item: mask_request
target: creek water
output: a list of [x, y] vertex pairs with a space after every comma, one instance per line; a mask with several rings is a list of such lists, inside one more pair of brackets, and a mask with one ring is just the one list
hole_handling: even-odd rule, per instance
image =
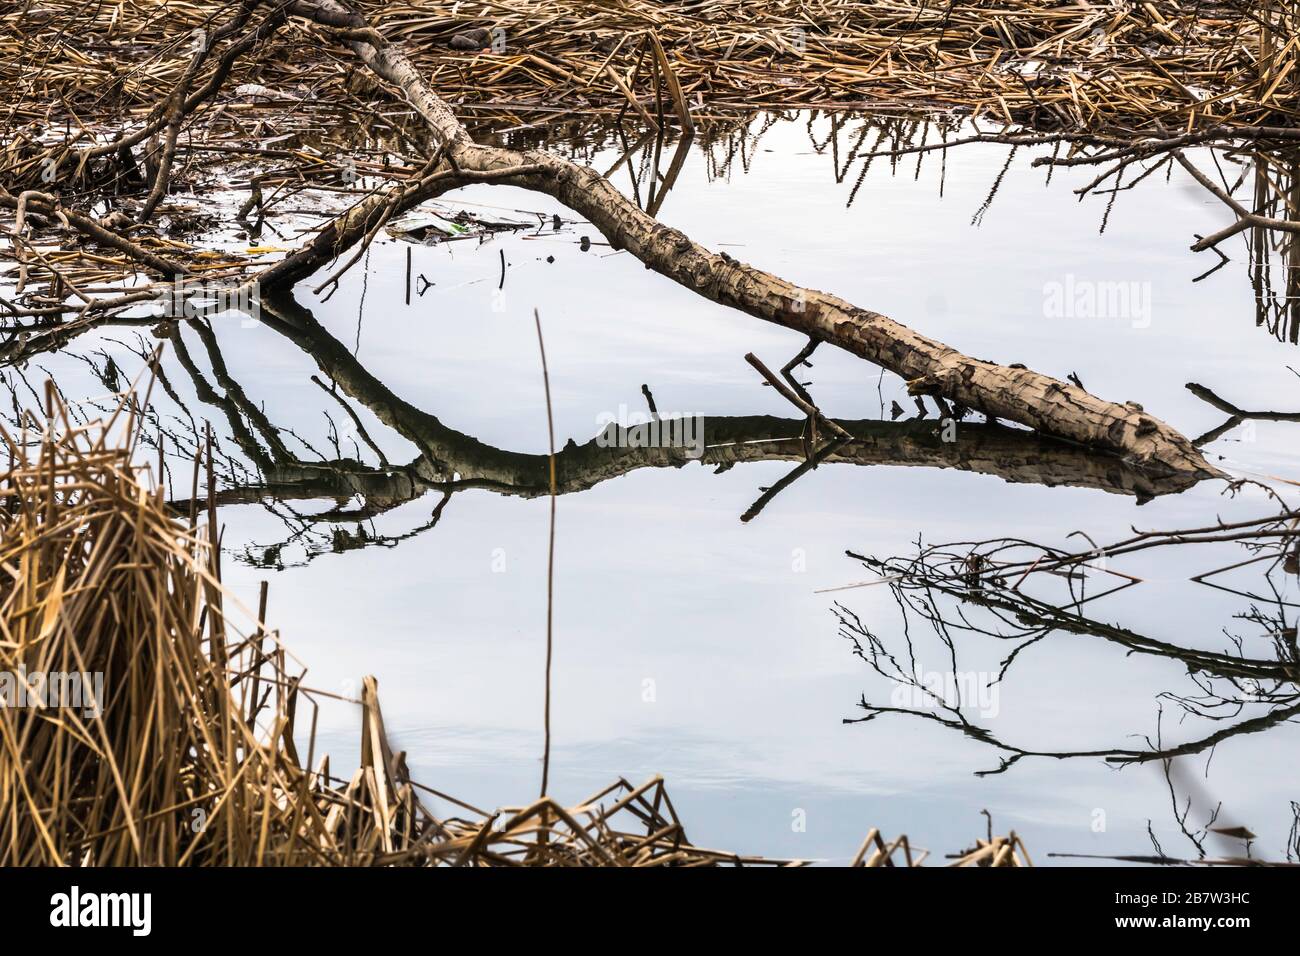
[[[551, 794], [571, 804], [622, 775], [635, 783], [662, 773], [691, 840], [704, 846], [845, 863], [871, 826], [937, 852], [963, 849], [992, 826], [1021, 833], [1038, 864], [1050, 853], [1123, 854], [1197, 855], [1180, 823], [1250, 827], [1258, 856], [1285, 857], [1300, 783], [1292, 724], [1232, 735], [1193, 755], [1117, 768], [1098, 757], [1027, 757], [994, 776], [1005, 751], [930, 719], [889, 713], [863, 724], [859, 701], [899, 704], [898, 690], [855, 655], [831, 608], [841, 602], [896, 652], [910, 640], [923, 673], [969, 677], [968, 718], [1013, 747], [1054, 753], [1172, 745], [1202, 738], [1263, 710], [1193, 716], [1174, 699], [1200, 693], [1181, 660], [1137, 653], [1087, 634], [1050, 634], [990, 686], [1011, 646], [980, 634], [956, 634], [957, 657], [923, 624], [904, 622], [887, 586], [818, 593], [874, 577], [846, 552], [907, 556], [918, 544], [1014, 537], [1068, 548], [1126, 537], [1131, 529], [1175, 529], [1265, 514], [1276, 507], [1257, 485], [1227, 496], [1219, 481], [1145, 501], [1095, 482], [1047, 487], [1009, 449], [971, 471], [908, 452], [907, 433], [940, 430], [939, 411], [928, 400], [925, 424], [900, 379], [824, 345], [797, 374], [821, 409], [838, 420], [881, 420], [887, 455], [807, 469], [747, 520], [753, 503], [799, 465], [800, 415], [743, 360], [750, 351], [776, 370], [805, 344], [798, 335], [714, 304], [603, 245], [597, 234], [541, 195], [480, 185], [445, 198], [445, 207], [544, 222], [542, 227], [426, 246], [382, 236], [326, 302], [304, 283], [295, 291], [369, 398], [345, 394], [361, 428], [310, 376], [327, 381], [318, 357], [273, 324], [215, 318], [211, 342], [184, 331], [193, 373], [165, 346], [163, 364], [176, 395], [238, 457], [232, 421], [256, 435], [261, 412], [296, 458], [331, 457], [332, 429], [346, 452], [379, 467], [366, 436], [396, 465], [420, 456], [408, 412], [417, 409], [461, 484], [445, 499], [440, 487], [369, 501], [380, 514], [347, 517], [366, 502], [319, 492], [281, 501], [255, 494], [222, 507], [227, 582], [254, 607], [258, 581], [270, 580], [270, 621], [308, 669], [308, 685], [355, 696], [363, 674], [376, 674], [389, 731], [418, 780], [487, 809], [532, 801], [541, 775], [548, 501], [535, 479], [548, 434], [533, 310], [544, 327], [557, 445], [588, 443], [607, 420], [646, 412], [645, 384], [659, 412], [735, 421], [738, 439], [784, 452], [730, 466], [648, 460], [639, 467], [571, 471], [557, 505]], [[1073, 195], [1097, 170], [1032, 168], [1033, 151], [983, 144], [863, 166], [878, 121], [863, 116], [830, 121], [794, 114], [756, 120], [745, 133], [693, 142], [657, 214], [708, 247], [892, 317], [970, 354], [1079, 380], [1098, 396], [1137, 403], [1191, 437], [1211, 431], [1228, 416], [1186, 389], [1197, 382], [1243, 409], [1300, 411], [1299, 357], [1287, 334], [1259, 325], [1245, 242], [1224, 246], [1233, 261], [1196, 282], [1218, 259], [1187, 246], [1231, 221], [1230, 211], [1178, 170], [1107, 199]], [[1222, 651], [1240, 636], [1244, 654], [1267, 657], [1273, 638], [1243, 615], [1260, 602], [1188, 578], [1243, 558], [1236, 544], [1141, 551], [1110, 563], [1144, 582], [1088, 607], [1094, 618], [1180, 646]], [[1295, 422], [1243, 421], [1204, 446], [1233, 475], [1300, 478]], [[98, 393], [83, 357], [103, 348], [125, 372], [140, 367], [121, 328], [83, 337], [40, 361], [71, 398]], [[318, 745], [343, 772], [357, 752], [358, 711], [340, 703], [321, 710]], [[585, 157], [603, 171], [619, 160], [620, 145], [608, 139]], [[1202, 842], [1210, 854], [1242, 853], [1241, 841], [1211, 834]], [[609, 175], [630, 194], [639, 156]], [[1244, 568], [1233, 582], [1269, 594], [1260, 574]], [[231, 418], [219, 400], [240, 392], [248, 404]], [[1294, 600], [1295, 579], [1275, 578], [1282, 600]]]

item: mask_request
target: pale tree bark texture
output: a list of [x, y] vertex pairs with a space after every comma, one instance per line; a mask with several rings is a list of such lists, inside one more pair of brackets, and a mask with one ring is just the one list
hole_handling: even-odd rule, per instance
[[549, 195], [591, 222], [615, 249], [625, 250], [659, 273], [715, 301], [842, 348], [904, 378], [913, 394], [933, 394], [992, 417], [1022, 424], [1048, 435], [1119, 455], [1136, 466], [1155, 472], [1211, 476], [1221, 475], [1183, 435], [1134, 404], [1108, 402], [1079, 387], [1018, 366], [1010, 367], [971, 357], [888, 318], [821, 291], [805, 289], [720, 253], [714, 253], [639, 209], [596, 171], [541, 150], [518, 151], [479, 145], [399, 49], [386, 41], [365, 19], [335, 0], [298, 0], [288, 6], [289, 13], [341, 31], [339, 35], [376, 76], [399, 90], [426, 122], [440, 144], [440, 160], [424, 178], [363, 202], [321, 231], [310, 245], [264, 272], [260, 280], [271, 287], [291, 285], [366, 236], [379, 220], [464, 183], [487, 180], [512, 184]]

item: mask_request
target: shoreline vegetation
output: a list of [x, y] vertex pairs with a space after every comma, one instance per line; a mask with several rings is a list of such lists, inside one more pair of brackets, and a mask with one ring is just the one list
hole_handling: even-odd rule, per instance
[[[222, 584], [214, 498], [192, 502], [187, 515], [169, 508], [150, 468], [136, 463], [141, 427], [136, 393], [129, 390], [108, 420], [86, 425], [74, 423], [50, 381], [43, 415], [25, 413], [26, 430], [0, 433], [12, 461], [0, 482], [0, 671], [30, 675], [66, 671], [101, 675], [102, 698], [91, 713], [34, 695], [26, 707], [0, 707], [0, 803], [10, 808], [0, 824], [0, 866], [686, 866], [805, 865], [808, 861], [749, 856], [692, 845], [659, 776], [637, 787], [623, 778], [571, 808], [548, 796], [521, 807], [484, 811], [417, 782], [408, 773], [405, 754], [389, 747], [374, 677], [364, 678], [359, 701], [304, 685], [305, 671], [266, 622], [268, 591], [263, 583], [257, 613], [244, 608]], [[335, 776], [329, 757], [316, 752], [316, 721], [320, 706], [354, 706], [361, 715], [360, 766], [347, 777]], [[873, 828], [857, 851], [852, 866], [914, 866], [928, 857], [903, 835], [889, 842]], [[1019, 836], [994, 836], [950, 857], [952, 866], [1031, 866]], [[193, 486], [213, 481], [211, 438], [194, 461]], [[452, 807], [453, 816], [439, 817], [428, 806], [433, 802]]]
[[[254, 0], [233, 4], [27, 0], [4, 5], [0, 63], [0, 366], [19, 367], [98, 329], [147, 325], [168, 342], [234, 301], [258, 303], [267, 323], [315, 354], [335, 397], [390, 408], [430, 462], [468, 461], [467, 479], [527, 497], [576, 491], [637, 467], [676, 467], [684, 456], [636, 447], [568, 446], [548, 456], [517, 456], [454, 434], [396, 402], [321, 330], [291, 293], [327, 300], [374, 241], [420, 205], [472, 183], [521, 187], [560, 202], [616, 249], [700, 296], [808, 337], [782, 372], [786, 380], [820, 345], [837, 346], [904, 381], [924, 416], [927, 399], [947, 422], [976, 418], [961, 449], [935, 445], [929, 425], [835, 421], [751, 356], [756, 371], [807, 417], [799, 447], [776, 443], [767, 418], [718, 419], [707, 427], [735, 448], [708, 453], [719, 468], [744, 459], [929, 463], [1023, 480], [1094, 487], [1146, 500], [1223, 474], [1194, 442], [1135, 402], [1096, 397], [1081, 382], [964, 354], [886, 316], [708, 250], [656, 218], [693, 142], [716, 119], [789, 108], [957, 117], [976, 132], [951, 138], [945, 124], [887, 146], [857, 141], [853, 156], [890, 161], [982, 143], [1049, 149], [1034, 166], [1097, 169], [1079, 195], [1125, 191], [1149, 176], [1184, 171], [1233, 221], [1191, 246], [1228, 260], [1218, 246], [1241, 234], [1277, 245], [1300, 282], [1300, 219], [1261, 154], [1299, 145], [1300, 17], [1294, 2], [1055, 3], [793, 2], [469, 4]], [[659, 776], [637, 787], [624, 778], [573, 807], [546, 795], [525, 805], [486, 812], [415, 781], [387, 737], [373, 677], [355, 701], [314, 688], [268, 621], [266, 584], [255, 611], [241, 607], [222, 584], [218, 505], [273, 491], [305, 494], [377, 481], [368, 469], [264, 468], [257, 486], [218, 488], [212, 431], [196, 436], [189, 497], [169, 500], [156, 471], [138, 462], [149, 394], [111, 388], [117, 411], [99, 424], [76, 419], [51, 381], [40, 414], [19, 412], [19, 431], [0, 430], [9, 459], [0, 481], [0, 673], [86, 675], [94, 701], [55, 706], [46, 686], [0, 714], [0, 866], [807, 865], [692, 845]], [[485, 115], [524, 131], [561, 117], [626, 123], [675, 152], [657, 195], [628, 198], [594, 169], [484, 129]], [[344, 776], [315, 747], [319, 707], [356, 707], [361, 717], [361, 765]], [[979, 555], [943, 553], [907, 565], [875, 561], [902, 582], [989, 588]], [[992, 834], [945, 858], [954, 866], [1032, 866], [1021, 838]], [[870, 829], [852, 866], [920, 866], [929, 853]], [[1235, 184], [1196, 165], [1200, 149], [1244, 165]], [[1245, 412], [1192, 384], [1233, 422], [1293, 415]], [[225, 194], [239, 205], [203, 216], [184, 200]], [[867, 659], [879, 638], [855, 619], [840, 618]], [[438, 486], [413, 467], [390, 498]], [[1173, 860], [1164, 856], [1111, 859], [1254, 866], [1256, 859]], [[298, 239], [279, 247], [262, 242], [269, 222]], [[1298, 518], [1290, 511], [1269, 536], [1291, 541]], [[1265, 674], [1294, 678], [1294, 627], [1287, 659]], [[1069, 571], [1093, 556], [1043, 553]], [[753, 518], [785, 484], [768, 489], [742, 519]], [[221, 307], [195, 303], [219, 286]], [[216, 235], [235, 222], [240, 242]], [[1211, 661], [1232, 676], [1240, 662]]]
[[[8, 124], [17, 129], [0, 164], [0, 206], [13, 211], [9, 256], [20, 268], [16, 300], [5, 302], [21, 354], [56, 335], [61, 342], [158, 299], [157, 289], [181, 276], [234, 283], [240, 300], [291, 288], [328, 265], [333, 271], [313, 291], [328, 294], [393, 218], [471, 182], [513, 185], [551, 196], [654, 271], [714, 301], [849, 352], [902, 378], [912, 394], [933, 399], [959, 419], [974, 413], [1123, 458], [1153, 473], [1223, 478], [1186, 437], [1136, 403], [1106, 400], [1079, 385], [1023, 367], [972, 357], [878, 313], [707, 250], [633, 202], [595, 171], [546, 151], [484, 145], [456, 115], [472, 85], [466, 63], [506, 57], [479, 89], [505, 83], [522, 64], [552, 63], [545, 36], [573, 42], [581, 31], [566, 11], [468, 27], [431, 6], [422, 20], [400, 5], [246, 1], [238, 5], [202, 4], [146, 11], [128, 3], [27, 5], [8, 16], [26, 51], [0, 80], [9, 100]], [[1192, 5], [1172, 22], [1149, 5], [1114, 19], [1088, 7], [1024, 2], [1009, 17], [956, 3], [937, 21], [919, 5], [859, 4], [847, 15], [804, 5], [767, 32], [778, 45], [781, 31], [798, 30], [794, 52], [821, 56], [846, 57], [841, 48], [882, 49], [849, 71], [864, 82], [883, 77], [881, 95], [907, 103], [900, 79], [934, 77], [918, 106], [958, 108], [977, 117], [996, 103], [1005, 127], [983, 139], [1063, 146], [1049, 161], [1104, 164], [1101, 180], [1147, 160], [1190, 166], [1182, 147], [1244, 138], [1293, 139], [1287, 110], [1272, 101], [1296, 83], [1289, 8]], [[239, 217], [266, 213], [261, 176], [285, 165], [355, 188], [363, 172], [375, 179], [343, 213], [320, 222], [308, 242], [276, 259], [209, 248], [158, 232], [176, 182], [203, 153], [260, 161]], [[703, 76], [690, 75], [691, 49], [713, 21], [728, 22], [729, 7], [628, 6], [661, 19], [607, 14], [620, 40], [587, 74], [553, 80], [554, 93], [579, 109], [591, 102], [584, 91], [606, 76], [639, 122], [661, 135], [671, 126], [689, 140], [706, 99]], [[250, 136], [250, 126], [276, 134], [315, 104], [344, 112], [354, 122], [406, 105], [399, 154], [327, 157], [280, 145], [280, 135]], [[762, 42], [741, 46], [738, 26], [722, 62], [738, 53], [753, 71], [776, 63]], [[1138, 59], [1159, 79], [1161, 108], [1151, 108], [1152, 87], [1131, 74]], [[81, 50], [87, 19], [108, 15], [102, 39]], [[1221, 238], [1260, 224], [1261, 217], [1240, 206], [1238, 223]], [[787, 96], [786, 105], [834, 103], [824, 96]], [[617, 54], [635, 52], [634, 68], [621, 77]], [[670, 22], [695, 23], [695, 32], [671, 36]], [[942, 84], [965, 91], [963, 99], [937, 95]], [[607, 15], [585, 6], [582, 24]], [[83, 268], [93, 271], [99, 288], [89, 292]], [[958, 144], [906, 146], [909, 153]]]
[[[443, 3], [360, 0], [349, 5], [371, 26], [330, 29], [297, 19], [259, 38], [256, 64], [232, 63], [234, 82], [256, 82], [267, 98], [332, 100], [373, 93], [379, 84], [361, 72], [338, 70], [335, 58], [347, 58], [345, 42], [378, 36], [401, 47], [424, 77], [458, 108], [504, 110], [520, 123], [530, 115], [579, 110], [639, 115], [651, 123], [674, 122], [674, 106], [651, 81], [672, 76], [695, 117], [798, 107], [921, 112], [956, 110], [990, 122], [1098, 132], [1110, 126], [1204, 129], [1218, 125], [1287, 126], [1295, 121], [1297, 11], [1281, 0], [1199, 0], [1111, 5], [1041, 0], [935, 3], [911, 0], [845, 3], [832, 0], [738, 0], [510, 2]], [[12, 54], [0, 66], [0, 84], [27, 94], [8, 101], [11, 120], [43, 120], [49, 116], [37, 103], [79, 105], [111, 103], [142, 118], [183, 82], [197, 33], [212, 30], [222, 4], [29, 0], [11, 5], [5, 20]], [[298, 14], [293, 3], [261, 5]], [[119, 56], [129, 49], [138, 55], [133, 67]]]

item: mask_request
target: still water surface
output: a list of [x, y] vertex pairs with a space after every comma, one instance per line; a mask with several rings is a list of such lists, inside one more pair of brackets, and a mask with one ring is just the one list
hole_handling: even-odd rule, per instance
[[[1284, 723], [1179, 761], [1173, 792], [1159, 762], [1116, 770], [1098, 758], [1027, 758], [1000, 775], [995, 749], [934, 722], [898, 714], [855, 725], [861, 698], [889, 704], [894, 688], [854, 656], [831, 608], [839, 600], [895, 648], [905, 635], [888, 587], [816, 593], [873, 577], [844, 551], [903, 556], [925, 543], [1015, 536], [1058, 546], [1125, 537], [1130, 527], [1174, 529], [1266, 513], [1270, 506], [1256, 487], [1229, 498], [1217, 482], [1145, 502], [1100, 488], [1011, 483], [991, 472], [1016, 469], [1015, 449], [974, 472], [909, 460], [904, 440], [918, 411], [901, 381], [825, 346], [799, 374], [820, 407], [838, 420], [889, 420], [894, 401], [905, 411], [874, 464], [825, 463], [792, 481], [746, 522], [740, 516], [798, 464], [798, 442], [768, 444], [768, 460], [566, 472], [574, 487], [557, 504], [552, 794], [572, 803], [623, 774], [634, 782], [662, 773], [692, 841], [708, 846], [845, 863], [870, 826], [941, 853], [967, 847], [987, 826], [1020, 831], [1039, 864], [1048, 852], [1151, 853], [1148, 826], [1169, 854], [1196, 855], [1175, 818], [1190, 797], [1192, 830], [1219, 804], [1218, 825], [1251, 827], [1259, 856], [1284, 857], [1298, 786], [1296, 727]], [[351, 357], [350, 376], [372, 383], [371, 403], [349, 400], [365, 432], [394, 464], [420, 454], [384, 409], [435, 416], [436, 445], [466, 481], [449, 498], [432, 488], [367, 520], [311, 520], [312, 515], [363, 504], [326, 498], [225, 505], [226, 579], [253, 605], [258, 581], [271, 578], [270, 618], [321, 688], [355, 695], [363, 674], [377, 675], [389, 730], [419, 780], [487, 808], [529, 802], [540, 782], [548, 504], [534, 479], [548, 439], [532, 310], [544, 323], [558, 444], [590, 442], [603, 418], [645, 411], [644, 383], [662, 414], [702, 415], [747, 442], [798, 438], [798, 414], [743, 361], [748, 351], [778, 369], [804, 345], [798, 335], [717, 306], [604, 247], [586, 224], [412, 248], [412, 272], [434, 283], [406, 304], [406, 243], [385, 236], [326, 303], [301, 284], [295, 296], [334, 341], [321, 351]], [[721, 172], [722, 145], [693, 146], [658, 215], [709, 247], [893, 317], [971, 354], [1080, 380], [1101, 397], [1138, 402], [1191, 437], [1216, 428], [1226, 417], [1184, 387], [1196, 381], [1243, 409], [1300, 410], [1297, 348], [1258, 326], [1244, 241], [1224, 268], [1194, 283], [1217, 259], [1186, 247], [1229, 221], [1220, 203], [1180, 174], [1153, 178], [1117, 199], [1101, 234], [1105, 203], [1072, 195], [1095, 171], [1034, 170], [1022, 149], [982, 213], [1009, 149], [977, 144], [917, 161], [847, 161], [859, 120], [848, 122], [834, 151], [823, 144], [830, 128], [803, 115], [775, 121]], [[1164, 693], [1195, 694], [1183, 664], [1064, 634], [1034, 645], [969, 715], [1019, 748], [1052, 751], [1147, 747], [1203, 737], [1221, 725], [1186, 713]], [[332, 416], [346, 453], [378, 462], [338, 404], [310, 379], [322, 366], [270, 322], [252, 328], [221, 318], [213, 326], [223, 370], [191, 329], [183, 335], [196, 369], [224, 397], [237, 385], [252, 408], [328, 455]], [[1237, 633], [1253, 656], [1266, 656], [1272, 640], [1236, 618], [1251, 601], [1186, 580], [1242, 556], [1219, 548], [1161, 549], [1114, 560], [1145, 582], [1091, 608], [1094, 616], [1162, 640], [1218, 651]], [[1300, 478], [1294, 422], [1245, 422], [1206, 446], [1233, 473]], [[570, 214], [543, 196], [484, 185], [448, 197], [447, 204], [502, 216]], [[167, 348], [166, 371], [179, 397], [234, 450], [231, 425]], [[321, 713], [321, 745], [342, 769], [356, 756], [357, 712], [339, 705]], [[1097, 314], [1068, 296], [1093, 282], [1134, 284], [1124, 314]], [[960, 637], [961, 671], [993, 676], [1010, 648], [976, 635]], [[71, 396], [96, 394], [85, 365], [64, 354], [43, 361]], [[948, 650], [913, 621], [916, 657], [926, 671], [951, 672]], [[72, 344], [73, 353], [106, 348], [124, 369], [138, 368], [120, 330]], [[1241, 842], [1210, 836], [1209, 853], [1240, 853]], [[590, 158], [603, 171], [621, 152], [611, 143]], [[626, 165], [610, 176], [632, 192]], [[294, 456], [315, 457], [284, 432]]]

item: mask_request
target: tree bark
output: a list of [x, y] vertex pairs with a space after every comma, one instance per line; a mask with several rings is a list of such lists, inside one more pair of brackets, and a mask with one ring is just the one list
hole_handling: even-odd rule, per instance
[[[395, 394], [291, 296], [270, 296], [262, 301], [263, 323], [292, 341], [316, 362], [323, 375], [417, 448], [420, 456], [390, 476], [386, 474], [343, 477], [349, 469], [277, 460], [268, 467], [278, 496], [295, 497], [288, 485], [304, 481], [303, 497], [321, 494], [321, 480], [345, 482], [335, 494], [383, 494], [387, 487], [412, 497], [457, 475], [462, 485], [477, 485], [502, 493], [529, 497], [549, 494], [549, 460], [546, 454], [527, 454], [490, 446], [449, 426]], [[954, 469], [998, 477], [1007, 482], [1084, 487], [1146, 499], [1185, 490], [1198, 480], [1190, 474], [1155, 476], [1119, 461], [1021, 430], [985, 424], [958, 424], [956, 442], [943, 442], [936, 419], [906, 422], [844, 421], [853, 440], [838, 444], [820, 460], [827, 463]], [[555, 455], [558, 492], [577, 492], [644, 467], [683, 467], [698, 461], [713, 468], [757, 461], [802, 461], [807, 458], [800, 436], [805, 423], [764, 416], [706, 416], [703, 421], [705, 453], [697, 460], [682, 448], [602, 446], [595, 438], [580, 445], [570, 439]], [[252, 458], [269, 457], [258, 449], [244, 449]]]
[[[913, 394], [936, 394], [991, 417], [1016, 422], [1052, 436], [1120, 455], [1134, 465], [1155, 472], [1221, 477], [1186, 437], [1132, 403], [1118, 404], [1101, 399], [1078, 387], [1019, 366], [1008, 367], [966, 355], [878, 313], [858, 307], [826, 292], [802, 288], [722, 253], [713, 253], [642, 211], [592, 169], [540, 150], [517, 151], [475, 144], [464, 127], [405, 56], [375, 33], [365, 19], [334, 0], [297, 0], [289, 5], [289, 13], [349, 32], [347, 44], [375, 75], [399, 89], [440, 141], [443, 157], [435, 179], [405, 194], [403, 207], [466, 182], [491, 178], [548, 194], [593, 223], [615, 249], [625, 249], [652, 269], [713, 300], [845, 349], [902, 377]], [[291, 284], [311, 273], [340, 249], [361, 239], [382, 205], [374, 203], [364, 214], [354, 209], [321, 233], [311, 247], [270, 269], [263, 280], [272, 286]]]

